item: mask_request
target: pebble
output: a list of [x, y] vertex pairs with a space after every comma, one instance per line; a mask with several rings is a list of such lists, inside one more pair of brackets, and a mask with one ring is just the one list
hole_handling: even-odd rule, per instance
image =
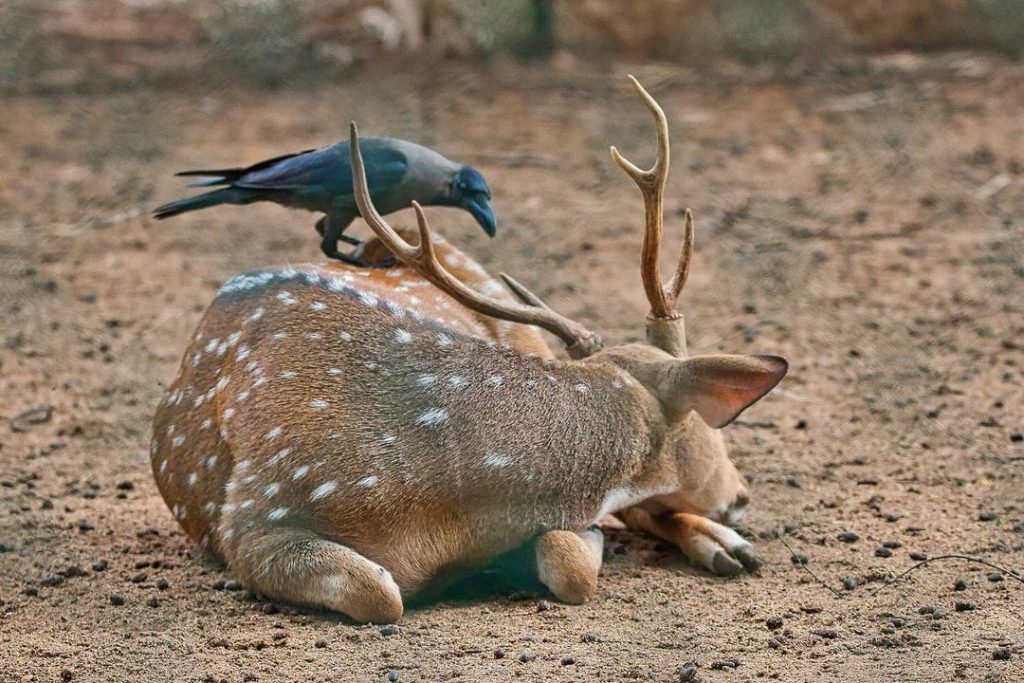
[[954, 591], [963, 591], [967, 590], [968, 586], [967, 582], [961, 578], [956, 581], [954, 585]]
[[328, 643], [325, 639], [317, 639], [314, 643], [314, 647], [321, 649], [326, 648]]
[[737, 658], [729, 658], [731, 659], [716, 660], [711, 663], [710, 668], [714, 670], [735, 669], [741, 666], [742, 662]]
[[226, 580], [222, 578], [215, 580], [211, 585], [212, 590], [224, 590], [226, 586]]
[[992, 653], [992, 659], [999, 661], [1006, 661], [1011, 659], [1011, 649], [1008, 647], [999, 647], [994, 649]]
[[493, 652], [493, 657], [496, 659], [503, 659], [506, 655], [506, 650], [498, 646]]
[[893, 540], [883, 542], [883, 547], [891, 549], [896, 549], [900, 548], [902, 544], [898, 541]]
[[798, 488], [796, 489], [802, 488], [801, 482], [795, 477], [790, 477], [786, 479], [786, 485], [792, 488]]
[[397, 683], [399, 680], [399, 671], [393, 670], [388, 672], [386, 676], [386, 680], [390, 683]]
[[232, 579], [226, 581], [224, 585], [224, 589], [228, 591], [238, 591], [242, 590], [242, 586], [240, 582], [236, 580]]
[[160, 579], [156, 582], [156, 586], [160, 591], [169, 590], [170, 586], [169, 582], [165, 579]]
[[28, 587], [23, 589], [22, 593], [29, 597], [34, 597], [38, 596], [38, 589], [34, 587]]
[[797, 565], [804, 565], [808, 564], [810, 559], [807, 555], [801, 554], [793, 554], [790, 558], [792, 564]]
[[777, 638], [773, 637], [768, 642], [768, 644], [771, 649], [780, 649], [782, 645], [781, 641]]
[[242, 680], [246, 682], [256, 681], [259, 677], [253, 672], [245, 672], [242, 676]]
[[397, 635], [401, 632], [398, 626], [393, 624], [389, 624], [381, 627], [379, 631], [382, 636], [387, 637]]
[[92, 570], [97, 572], [101, 572], [107, 569], [108, 565], [107, 561], [100, 559], [92, 562], [91, 566]]
[[1024, 442], [1024, 431], [1018, 431], [1010, 434], [1010, 441], [1014, 443], [1019, 443]]
[[546, 600], [540, 600], [537, 605], [537, 612], [543, 612], [551, 610], [551, 603]]
[[538, 656], [533, 652], [528, 650], [524, 650], [519, 654], [518, 659], [521, 663], [526, 663], [534, 661]]
[[125, 598], [121, 595], [116, 593], [110, 594], [109, 600], [111, 605], [118, 606], [125, 604]]
[[1004, 576], [1000, 573], [991, 573], [987, 575], [988, 581], [996, 583], [1004, 581]]
[[997, 513], [990, 511], [980, 513], [977, 520], [982, 521], [994, 521], [997, 517]]
[[906, 625], [906, 620], [902, 618], [898, 617], [894, 617], [890, 619], [890, 623], [897, 628], [901, 628]]
[[53, 587], [61, 585], [65, 581], [65, 577], [60, 574], [55, 574], [47, 576], [40, 581], [40, 585], [47, 587]]
[[795, 429], [799, 430], [803, 430], [807, 429], [808, 425], [808, 420], [801, 418], [797, 420], [794, 426]]
[[973, 611], [977, 609], [976, 605], [974, 603], [963, 601], [956, 601], [954, 607], [955, 611], [960, 612]]
[[935, 614], [938, 610], [937, 606], [931, 605], [924, 605], [918, 608], [918, 613], [922, 615], [926, 615]]
[[151, 596], [147, 601], [147, 605], [152, 608], [158, 608], [160, 605], [160, 600], [155, 596]]
[[125, 480], [120, 482], [116, 485], [117, 490], [125, 491], [129, 491], [134, 490], [135, 486], [132, 481]]
[[142, 583], [146, 581], [148, 577], [146, 573], [141, 573], [133, 576], [130, 580], [133, 583], [138, 584]]
[[767, 628], [771, 630], [776, 630], [782, 627], [783, 623], [782, 617], [774, 616], [768, 618], [766, 621]]
[[76, 524], [76, 525], [80, 532], [86, 532], [94, 530], [95, 526], [89, 521], [85, 519], [80, 519]]
[[927, 560], [927, 554], [923, 552], [917, 551], [911, 551], [909, 554], [910, 559], [917, 561], [923, 561]]
[[561, 658], [560, 662], [562, 666], [567, 666], [575, 664], [575, 658], [571, 655], [566, 655]]
[[892, 550], [884, 546], [880, 546], [874, 552], [874, 556], [882, 558], [888, 558], [892, 556]]
[[834, 639], [838, 637], [838, 632], [834, 629], [813, 629], [810, 634], [823, 638], [830, 639]]
[[581, 637], [581, 641], [585, 643], [594, 643], [599, 642], [599, 637], [595, 634], [591, 632], [585, 632]]
[[60, 677], [64, 681], [71, 681], [74, 677], [74, 673], [67, 669], [61, 671]]
[[691, 683], [696, 681], [697, 669], [696, 663], [692, 661], [687, 661], [681, 668], [679, 674], [679, 679], [680, 683]]
[[843, 581], [843, 586], [845, 590], [854, 590], [858, 585], [856, 580], [852, 577], [846, 577]]
[[854, 532], [846, 531], [838, 534], [837, 538], [842, 542], [847, 543], [853, 543], [859, 540], [859, 535]]
[[279, 609], [274, 603], [266, 603], [261, 606], [261, 611], [266, 615], [272, 615], [278, 613]]

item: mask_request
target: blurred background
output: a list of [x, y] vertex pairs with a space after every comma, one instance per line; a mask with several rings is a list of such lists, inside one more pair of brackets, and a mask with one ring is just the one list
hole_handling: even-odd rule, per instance
[[699, 64], [725, 59], [746, 63], [771, 63], [805, 71], [851, 51], [872, 53], [902, 49], [980, 48], [1019, 58], [1024, 47], [1024, 3], [1013, 0], [646, 0], [637, 3], [612, 0], [108, 0], [5, 0], [0, 7], [0, 89], [19, 92], [72, 88], [95, 89], [145, 83], [203, 83], [230, 78], [270, 87], [344, 76], [366, 62], [383, 59], [414, 61], [427, 56], [481, 60], [507, 55], [532, 58], [566, 53], [594, 60], [661, 60]]

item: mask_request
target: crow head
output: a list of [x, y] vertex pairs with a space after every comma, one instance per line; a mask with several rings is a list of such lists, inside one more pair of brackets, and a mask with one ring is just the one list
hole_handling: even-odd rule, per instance
[[450, 184], [448, 200], [452, 206], [460, 207], [471, 213], [486, 233], [491, 237], [495, 236], [497, 228], [496, 218], [489, 202], [491, 192], [483, 176], [475, 169], [469, 166], [462, 166], [453, 176]]

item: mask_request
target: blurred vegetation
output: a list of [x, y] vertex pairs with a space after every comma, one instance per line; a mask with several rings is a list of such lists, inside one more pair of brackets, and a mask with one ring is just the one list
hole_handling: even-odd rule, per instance
[[596, 59], [663, 60], [702, 63], [719, 60], [779, 64], [803, 59], [803, 63], [843, 53], [903, 49], [982, 48], [1024, 59], [1024, 0], [749, 0], [349, 0], [34, 0], [0, 0], [0, 92], [70, 88], [101, 89], [108, 87], [200, 82], [215, 87], [238, 81], [269, 88], [337, 76], [363, 62], [389, 57], [396, 66], [414, 50], [432, 57], [474, 60], [496, 53], [538, 58], [562, 49]]

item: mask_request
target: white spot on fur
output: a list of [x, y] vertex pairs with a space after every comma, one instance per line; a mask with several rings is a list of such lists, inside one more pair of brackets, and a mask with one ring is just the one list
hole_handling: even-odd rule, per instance
[[215, 512], [216, 508], [216, 504], [212, 501], [208, 501], [208, 502], [204, 504], [204, 510], [207, 515], [211, 515]]
[[283, 432], [283, 428], [279, 426], [273, 428], [266, 433], [265, 438], [268, 440], [272, 440], [278, 437]]
[[497, 469], [506, 468], [512, 464], [512, 459], [507, 455], [495, 453], [487, 453], [483, 459], [483, 464], [488, 467]]
[[288, 512], [288, 508], [281, 507], [273, 510], [267, 514], [267, 519], [270, 521], [276, 521], [280, 520], [286, 516]]
[[204, 348], [204, 352], [209, 353], [215, 350], [219, 343], [219, 339], [213, 338], [209, 340]]
[[243, 402], [247, 400], [251, 395], [249, 390], [244, 390], [238, 394], [237, 399], [238, 402]]
[[364, 365], [367, 369], [372, 371], [377, 369], [378, 367], [378, 363], [373, 361], [369, 361], [364, 364]]
[[280, 484], [276, 482], [272, 482], [264, 488], [264, 495], [269, 498], [275, 496], [280, 490]]
[[282, 290], [275, 296], [281, 303], [285, 305], [290, 306], [294, 305], [298, 303], [297, 299], [294, 298], [290, 292], [286, 290]]
[[454, 375], [449, 377], [446, 383], [451, 388], [456, 390], [460, 390], [466, 387], [469, 383], [468, 379], [460, 375]]
[[296, 377], [298, 373], [295, 371], [287, 370], [279, 373], [279, 377], [283, 379], [290, 379]]
[[485, 380], [485, 384], [490, 387], [495, 388], [501, 387], [504, 381], [503, 376], [495, 374], [490, 376]]
[[292, 476], [293, 481], [297, 481], [301, 479], [307, 475], [310, 469], [308, 466], [303, 465], [297, 468], [294, 472]]
[[375, 486], [378, 482], [378, 477], [374, 475], [370, 475], [360, 480], [356, 484], [356, 486], [361, 487], [367, 488]]
[[410, 343], [413, 339], [413, 335], [405, 329], [398, 328], [395, 332], [394, 336], [397, 343], [406, 344]]
[[232, 528], [228, 528], [222, 532], [221, 537], [223, 541], [230, 541], [234, 534], [234, 530]]
[[306, 337], [310, 340], [316, 341], [322, 338], [322, 333], [313, 331], [313, 332], [307, 333]]
[[376, 306], [379, 301], [377, 296], [369, 292], [359, 292], [358, 296], [365, 305], [373, 307]]
[[209, 418], [205, 418], [201, 424], [200, 428], [204, 430], [210, 428], [212, 425], [212, 420]]
[[397, 441], [397, 437], [393, 435], [388, 434], [381, 437], [379, 442], [383, 445], [391, 445]]
[[310, 305], [310, 309], [314, 311], [322, 311], [327, 309], [327, 305], [322, 302], [318, 301], [313, 301]]
[[418, 375], [415, 381], [418, 386], [425, 387], [429, 387], [433, 386], [436, 382], [436, 375], [426, 373]]
[[574, 386], [575, 390], [581, 393], [588, 393], [590, 390], [590, 386], [584, 383], [579, 383]]
[[252, 384], [252, 388], [257, 388], [267, 383], [266, 377], [261, 375], [254, 380]]
[[260, 319], [263, 315], [265, 311], [263, 307], [258, 307], [260, 308], [255, 309], [253, 313], [248, 316], [245, 320], [243, 324], [254, 322]]
[[288, 336], [287, 332], [282, 331], [278, 331], [272, 335], [272, 339], [279, 341], [284, 339]]
[[311, 493], [310, 498], [311, 502], [314, 502], [327, 496], [336, 490], [337, 486], [337, 482], [333, 481], [328, 481], [316, 487]]
[[406, 311], [399, 305], [393, 302], [389, 301], [386, 304], [387, 309], [391, 312], [391, 314], [398, 318], [404, 318], [406, 315]]
[[188, 475], [186, 482], [189, 488], [193, 488], [198, 481], [198, 477], [197, 473], [193, 472]]
[[449, 419], [449, 415], [448, 411], [442, 408], [430, 408], [420, 413], [415, 420], [415, 424], [419, 426], [434, 427], [443, 425], [447, 423]]
[[245, 510], [251, 508], [255, 502], [251, 499], [247, 499], [242, 501], [239, 505], [239, 509]]
[[206, 459], [206, 465], [207, 469], [212, 469], [216, 464], [218, 460], [218, 456], [214, 455], [210, 456]]
[[275, 465], [282, 460], [287, 457], [290, 453], [290, 448], [283, 448], [276, 453], [267, 460], [267, 465]]
[[185, 441], [185, 435], [178, 435], [173, 438], [171, 442], [172, 447], [179, 447], [183, 445]]
[[320, 399], [314, 399], [309, 402], [310, 407], [317, 410], [321, 410], [327, 408], [328, 404], [326, 400]]
[[225, 421], [229, 420], [233, 417], [235, 413], [235, 409], [232, 407], [227, 407], [223, 412], [223, 416], [222, 416]]
[[333, 376], [337, 376], [342, 374], [342, 370], [339, 368], [330, 368], [327, 370], [327, 374]]
[[437, 342], [438, 346], [443, 347], [448, 347], [452, 345], [453, 341], [451, 337], [444, 333], [439, 333], [437, 336]]
[[346, 331], [342, 330], [338, 334], [339, 339], [344, 342], [350, 342], [353, 338], [351, 334]]

